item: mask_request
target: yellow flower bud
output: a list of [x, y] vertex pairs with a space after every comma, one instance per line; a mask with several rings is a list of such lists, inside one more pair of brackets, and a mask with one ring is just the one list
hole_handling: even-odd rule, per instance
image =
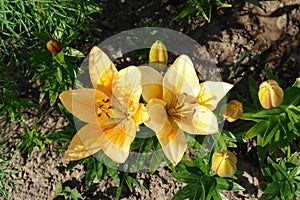
[[236, 100], [231, 100], [226, 104], [222, 106], [221, 111], [222, 114], [225, 119], [229, 122], [233, 122], [240, 118], [242, 116], [243, 112], [243, 104]]
[[168, 55], [167, 50], [165, 46], [161, 41], [157, 40], [151, 47], [150, 49], [149, 58], [150, 65], [156, 69], [156, 70], [161, 71], [165, 68], [168, 62]]
[[236, 156], [231, 152], [226, 150], [227, 151], [221, 152], [215, 152], [212, 157], [212, 165], [211, 169], [212, 171], [217, 173], [219, 177], [229, 177], [233, 175], [236, 171], [237, 170], [236, 166], [237, 160]]
[[284, 93], [282, 89], [275, 80], [268, 80], [260, 84], [258, 94], [259, 100], [263, 108], [268, 109], [279, 106], [282, 103], [283, 99]]
[[55, 54], [59, 53], [62, 49], [62, 45], [57, 41], [53, 39], [52, 39], [48, 41], [46, 45], [46, 46], [48, 50], [49, 51], [54, 54]]

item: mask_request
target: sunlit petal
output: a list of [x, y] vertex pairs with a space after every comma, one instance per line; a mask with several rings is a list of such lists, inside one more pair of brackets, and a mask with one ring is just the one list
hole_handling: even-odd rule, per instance
[[75, 116], [81, 120], [88, 123], [97, 124], [98, 122], [96, 110], [96, 101], [98, 100], [107, 99], [108, 97], [103, 93], [99, 91], [94, 89], [82, 88], [83, 89], [71, 90], [65, 91], [61, 93], [59, 97], [66, 109], [70, 112]]
[[119, 163], [124, 163], [128, 157], [129, 155], [130, 146], [133, 141], [135, 137], [137, 127], [136, 126], [133, 120], [134, 119], [129, 118], [128, 119], [124, 119], [121, 121], [117, 122], [116, 126], [110, 128], [105, 130], [103, 135], [101, 137], [101, 147], [105, 154], [111, 158], [114, 162]]
[[230, 84], [225, 82], [219, 82], [207, 81], [200, 84], [200, 91], [198, 97], [198, 103], [210, 109], [210, 110], [214, 110], [219, 102], [228, 92], [228, 91], [234, 86]]
[[101, 49], [96, 46], [94, 46], [91, 51], [89, 57], [89, 70], [91, 81], [94, 87], [102, 91], [110, 97], [111, 96], [112, 82], [114, 78], [117, 74], [118, 73], [116, 68], [113, 63], [110, 59]]
[[149, 119], [148, 111], [147, 110], [145, 106], [143, 105], [145, 104], [140, 103], [139, 106], [138, 110], [137, 110], [133, 116], [133, 118], [135, 122], [136, 125], [139, 125], [143, 123]]
[[94, 153], [98, 152], [101, 148], [101, 139], [102, 131], [100, 127], [96, 125], [88, 124], [87, 124], [78, 131], [74, 136], [70, 143], [66, 152], [66, 160], [72, 161], [73, 160], [79, 160], [94, 154]]
[[[191, 123], [187, 120], [183, 120], [180, 126], [184, 130], [192, 134], [195, 134], [204, 135], [217, 133], [219, 129], [218, 128], [218, 122], [216, 117], [212, 111], [203, 106], [199, 105], [195, 108], [195, 111], [192, 116], [192, 125], [194, 126], [187, 126]], [[192, 132], [190, 131], [192, 131], [195, 126], [196, 129]]]
[[138, 69], [138, 68], [134, 66], [130, 66], [119, 71], [118, 77], [115, 81], [113, 87], [113, 100], [112, 104], [115, 108], [120, 106], [122, 110], [127, 111], [128, 109], [129, 113], [135, 113], [139, 107], [139, 100], [142, 92], [141, 81], [141, 73]]
[[142, 93], [144, 100], [148, 102], [151, 98], [157, 98], [162, 99], [162, 82], [163, 78], [161, 74], [156, 70], [151, 67], [146, 66], [142, 66], [137, 68], [141, 71], [142, 77], [141, 82], [143, 90]]
[[[199, 85], [199, 81], [195, 70], [192, 62], [189, 57], [185, 55], [180, 55], [182, 56], [179, 56], [168, 70], [165, 75], [163, 81], [163, 86], [171, 91], [176, 94], [185, 94], [193, 97], [197, 97], [200, 90]], [[164, 99], [168, 97], [169, 95], [164, 93], [163, 96]], [[165, 93], [165, 88], [164, 91]]]
[[157, 99], [151, 99], [147, 105], [147, 109], [149, 114], [149, 120], [144, 124], [156, 132], [158, 139], [162, 146], [164, 153], [169, 160], [175, 165], [180, 161], [185, 151], [186, 147], [186, 143], [184, 134], [172, 120], [168, 115], [165, 109], [166, 104], [163, 100]]
[[174, 165], [178, 164], [182, 158], [183, 155], [187, 147], [186, 141], [184, 133], [176, 124], [169, 120], [167, 120], [160, 132], [157, 133], [157, 137], [162, 147], [163, 151], [165, 155], [172, 163]]
[[149, 116], [149, 120], [144, 123], [150, 128], [156, 132], [159, 132], [163, 127], [166, 121], [167, 119], [168, 121], [168, 115], [165, 109], [166, 104], [167, 103], [162, 100], [158, 99], [151, 99], [147, 105], [146, 107], [148, 111]]

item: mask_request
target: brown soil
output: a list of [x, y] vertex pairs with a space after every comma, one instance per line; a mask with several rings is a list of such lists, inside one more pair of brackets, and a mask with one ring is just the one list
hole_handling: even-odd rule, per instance
[[[282, 80], [282, 86], [286, 87], [292, 84], [300, 72], [300, 35], [299, 31], [300, 17], [300, 0], [263, 1], [253, 0], [231, 0], [232, 8], [220, 9], [213, 12], [212, 21], [207, 23], [197, 15], [193, 15], [183, 22], [171, 21], [184, 4], [175, 0], [159, 1], [144, 0], [144, 1], [130, 0], [126, 1], [106, 1], [102, 3], [104, 13], [91, 23], [99, 27], [103, 30], [98, 36], [100, 42], [109, 37], [122, 31], [146, 25], [150, 26], [155, 23], [159, 27], [167, 28], [179, 31], [193, 38], [207, 50], [223, 76], [223, 80], [236, 84], [231, 94], [234, 98], [238, 94], [247, 98], [248, 94], [247, 76], [252, 75], [258, 83], [265, 79], [264, 69], [268, 68]], [[58, 145], [51, 143], [46, 145], [46, 153], [42, 154], [39, 150], [35, 148], [30, 158], [26, 159], [18, 152], [11, 165], [12, 169], [20, 171], [11, 178], [20, 178], [20, 184], [16, 186], [16, 192], [9, 188], [10, 199], [20, 200], [29, 199], [63, 199], [63, 197], [55, 197], [55, 185], [60, 182], [65, 186], [77, 189], [82, 195], [83, 199], [114, 199], [117, 188], [116, 183], [109, 177], [104, 181], [97, 181], [87, 190], [84, 184], [84, 166], [80, 165], [69, 171], [65, 171], [67, 163], [64, 158], [64, 153], [55, 151]], [[124, 191], [120, 199], [170, 199], [174, 193], [180, 189], [183, 185], [172, 178], [167, 168], [162, 168], [153, 175], [146, 173], [138, 173], [135, 177], [149, 189], [147, 193], [136, 187], [133, 192]], [[259, 168], [255, 163], [256, 159], [252, 144], [248, 144], [248, 146], [242, 145], [238, 151], [238, 168], [244, 172], [243, 176], [236, 181], [246, 188], [246, 192], [232, 193], [225, 193], [229, 199], [257, 199], [261, 194], [258, 185], [260, 178]], [[68, 124], [56, 108], [51, 108], [45, 104], [38, 110], [32, 109], [22, 111], [27, 124], [32, 124], [34, 116], [36, 118], [39, 130], [47, 134], [61, 129]], [[0, 125], [5, 128], [0, 134], [0, 136], [6, 136], [5, 144], [7, 150], [15, 150], [20, 141], [13, 138], [24, 133], [24, 127], [20, 124], [9, 123], [4, 127], [4, 122]], [[249, 49], [251, 55], [244, 60], [237, 70], [233, 79], [228, 79], [230, 71], [237, 59]], [[82, 50], [88, 52], [94, 44], [83, 45]], [[295, 150], [300, 150], [298, 143]]]

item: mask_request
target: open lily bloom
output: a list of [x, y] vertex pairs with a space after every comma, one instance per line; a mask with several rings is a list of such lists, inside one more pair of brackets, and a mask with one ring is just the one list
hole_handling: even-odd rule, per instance
[[[192, 134], [204, 135], [218, 133], [218, 125], [216, 117], [212, 111], [233, 85], [221, 82], [207, 82], [200, 84], [192, 62], [189, 57], [185, 55], [180, 55], [162, 78], [162, 75], [153, 68], [144, 66], [139, 68], [142, 73], [143, 98], [148, 102], [147, 107], [149, 118], [145, 123], [148, 127], [155, 131], [164, 153], [169, 160], [175, 165], [180, 161], [187, 147], [184, 132]], [[216, 93], [211, 92], [216, 90]]]
[[139, 125], [148, 119], [148, 115], [145, 107], [139, 101], [142, 92], [141, 81], [141, 73], [136, 67], [132, 66], [125, 68], [118, 72], [113, 63], [105, 53], [96, 46], [91, 51], [89, 59], [89, 71], [92, 84], [95, 88], [85, 88], [74, 90], [69, 90], [60, 94], [60, 99], [68, 111], [81, 120], [87, 123], [74, 136], [66, 152], [66, 160], [79, 160], [89, 156], [101, 150], [114, 161], [118, 163], [125, 162], [129, 154], [130, 146], [135, 137]]

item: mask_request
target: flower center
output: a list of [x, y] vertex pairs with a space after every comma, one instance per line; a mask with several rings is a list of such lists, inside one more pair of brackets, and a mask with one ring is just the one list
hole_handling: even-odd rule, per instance
[[191, 97], [186, 95], [187, 94], [177, 94], [173, 99], [167, 111], [169, 116], [172, 116], [176, 118], [183, 118], [187, 115], [194, 112], [196, 111], [193, 108], [195, 104], [191, 101]]
[[111, 118], [112, 116], [112, 108], [110, 99], [106, 98], [107, 99], [96, 100], [96, 106], [95, 104], [96, 113], [98, 117], [103, 119], [104, 118]]

